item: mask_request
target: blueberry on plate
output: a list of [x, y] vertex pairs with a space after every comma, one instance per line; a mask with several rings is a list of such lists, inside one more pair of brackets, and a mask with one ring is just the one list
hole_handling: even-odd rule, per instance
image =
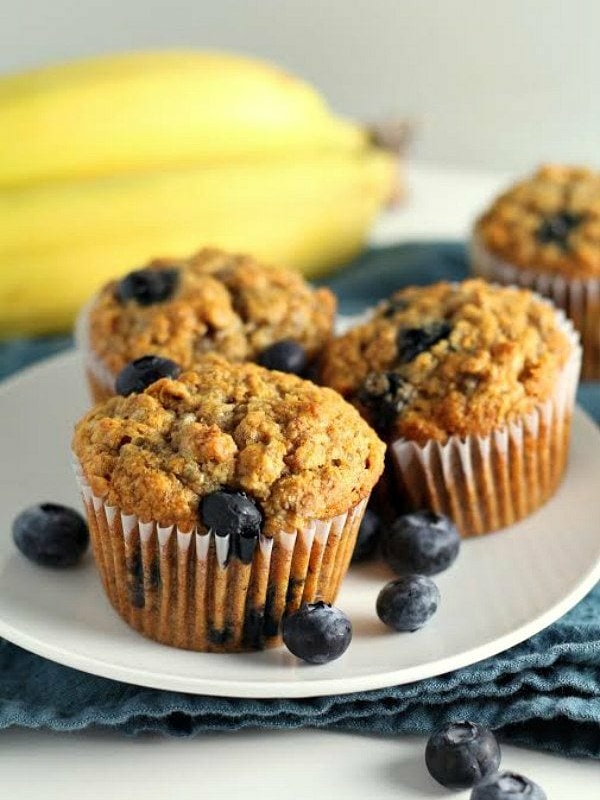
[[491, 731], [477, 724], [467, 721], [446, 724], [432, 734], [427, 743], [425, 754], [426, 765], [433, 778], [442, 785], [451, 789], [459, 789], [470, 788], [487, 775], [496, 771], [499, 767], [501, 756], [500, 748], [495, 736]]
[[489, 775], [476, 785], [471, 794], [471, 800], [547, 800], [547, 796], [540, 786], [527, 778], [518, 774], [510, 772], [502, 772]]
[[305, 372], [307, 365], [307, 356], [303, 347], [297, 342], [290, 339], [285, 339], [277, 342], [271, 345], [261, 352], [257, 360], [260, 365], [268, 369], [300, 375]]
[[388, 564], [397, 574], [412, 573], [427, 575], [435, 575], [447, 569], [455, 560], [459, 552], [461, 541], [457, 528], [449, 518], [430, 511], [419, 511], [398, 517], [385, 534], [383, 544], [383, 555]]
[[153, 355], [147, 355], [130, 362], [121, 370], [116, 379], [115, 387], [118, 394], [125, 396], [135, 393], [143, 392], [148, 386], [162, 378], [175, 378], [180, 374], [181, 370], [178, 364], [169, 359]]
[[217, 536], [238, 535], [249, 539], [253, 539], [259, 536], [263, 520], [262, 514], [255, 501], [243, 492], [223, 489], [207, 495], [201, 500], [200, 513], [203, 524]]
[[384, 624], [398, 631], [413, 632], [422, 627], [433, 615], [436, 611], [440, 601], [440, 593], [435, 583], [428, 576], [418, 575], [405, 575], [387, 583], [379, 593], [376, 604], [377, 614]]
[[381, 526], [381, 521], [379, 515], [371, 509], [367, 509], [362, 519], [352, 557], [352, 563], [364, 561], [371, 557], [375, 550], [379, 537]]
[[146, 268], [130, 272], [117, 284], [116, 293], [117, 299], [122, 303], [132, 300], [141, 306], [149, 306], [170, 299], [173, 295], [178, 285], [180, 272], [178, 268]]
[[324, 664], [340, 657], [347, 649], [352, 638], [352, 626], [348, 617], [340, 610], [322, 601], [310, 604], [304, 603], [298, 610], [283, 619], [283, 641], [292, 654], [311, 664]]
[[15, 518], [12, 527], [13, 538], [17, 547], [28, 559], [42, 566], [59, 567], [69, 567], [78, 563], [88, 547], [89, 539], [87, 524], [79, 513], [72, 509], [62, 505], [50, 503], [43, 503], [26, 509]]

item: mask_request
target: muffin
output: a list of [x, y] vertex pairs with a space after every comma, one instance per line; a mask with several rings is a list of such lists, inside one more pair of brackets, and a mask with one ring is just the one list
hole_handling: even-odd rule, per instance
[[570, 317], [581, 335], [583, 347], [583, 379], [600, 379], [600, 173], [587, 169], [565, 166], [544, 166], [531, 177], [517, 184], [500, 196], [475, 224], [471, 248], [471, 260], [474, 273], [494, 282], [528, 287], [549, 298]]
[[569, 322], [547, 302], [527, 290], [494, 286], [478, 279], [458, 284], [446, 283], [403, 289], [377, 308], [371, 319], [332, 342], [324, 352], [321, 379], [353, 403], [387, 442], [391, 468], [402, 500], [407, 509], [426, 508], [451, 516], [464, 536], [479, 535], [511, 524], [531, 513], [554, 493], [563, 475], [567, 459], [570, 423], [581, 357], [578, 338]]
[[207, 356], [196, 368], [177, 379], [160, 379], [142, 393], [114, 397], [92, 409], [76, 426], [73, 442], [75, 465], [86, 508], [95, 558], [108, 598], [121, 617], [140, 633], [165, 644], [192, 650], [226, 652], [260, 649], [279, 644], [282, 615], [297, 610], [302, 602], [334, 601], [348, 567], [366, 503], [383, 469], [385, 446], [354, 408], [333, 391], [288, 374], [270, 371], [254, 364], [233, 364], [218, 356]]
[[234, 362], [258, 361], [269, 367], [300, 373], [306, 370], [331, 336], [336, 304], [334, 295], [327, 288], [313, 289], [298, 273], [265, 267], [247, 256], [230, 254], [214, 249], [205, 249], [186, 260], [157, 259], [149, 265], [103, 287], [82, 312], [77, 327], [77, 340], [83, 355], [91, 396], [96, 403], [114, 395], [116, 378], [129, 362], [148, 356], [158, 356], [175, 362], [184, 371], [195, 367], [207, 353], [217, 353]]

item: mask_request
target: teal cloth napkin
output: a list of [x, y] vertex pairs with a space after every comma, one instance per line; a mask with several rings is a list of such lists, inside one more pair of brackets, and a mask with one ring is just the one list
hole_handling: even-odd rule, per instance
[[[189, 695], [141, 688], [96, 677], [54, 664], [0, 639], [0, 729], [15, 726], [71, 731], [92, 727], [119, 730], [129, 734], [152, 732], [178, 736], [251, 728], [330, 728], [372, 734], [427, 733], [447, 720], [470, 718], [492, 727], [506, 740], [567, 755], [600, 758], [600, 584], [580, 604], [558, 622], [527, 641], [495, 657], [446, 675], [417, 683], [349, 695], [297, 700], [247, 700]], [[339, 294], [343, 313], [355, 313], [405, 284], [464, 278], [467, 271], [464, 248], [456, 243], [405, 244], [371, 251], [325, 282]], [[11, 341], [0, 346], [0, 376], [4, 376], [24, 365], [70, 346], [69, 337]], [[579, 402], [600, 422], [600, 385], [587, 385], [580, 390]]]

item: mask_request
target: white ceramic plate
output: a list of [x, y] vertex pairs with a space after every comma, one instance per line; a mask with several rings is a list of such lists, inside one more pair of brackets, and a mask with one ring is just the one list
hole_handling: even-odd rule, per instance
[[555, 498], [532, 517], [513, 528], [465, 543], [457, 563], [437, 580], [443, 597], [439, 611], [427, 627], [413, 634], [393, 634], [378, 621], [374, 608], [378, 590], [391, 576], [381, 564], [351, 568], [337, 604], [350, 614], [355, 630], [353, 642], [342, 660], [318, 668], [298, 663], [284, 648], [248, 655], [201, 654], [173, 649], [149, 641], [132, 631], [114, 613], [105, 598], [90, 555], [80, 568], [60, 572], [36, 567], [16, 552], [10, 533], [12, 518], [24, 507], [44, 499], [80, 505], [69, 461], [69, 442], [73, 423], [87, 407], [79, 359], [74, 353], [45, 362], [4, 383], [0, 391], [0, 526], [0, 635], [33, 652], [78, 669], [135, 684], [196, 693], [246, 697], [300, 697], [359, 691], [418, 680], [473, 663], [518, 643], [554, 621], [582, 598], [600, 577], [600, 537], [597, 532], [600, 504], [597, 476], [600, 472], [600, 430], [579, 410], [574, 417], [572, 459], [567, 478]]

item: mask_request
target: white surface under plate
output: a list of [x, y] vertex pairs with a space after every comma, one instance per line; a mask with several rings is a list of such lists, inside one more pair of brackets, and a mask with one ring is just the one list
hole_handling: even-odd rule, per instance
[[180, 651], [149, 641], [128, 628], [109, 607], [89, 554], [80, 568], [60, 572], [36, 567], [16, 552], [10, 533], [12, 519], [25, 505], [48, 500], [80, 505], [69, 461], [69, 442], [73, 423], [87, 407], [79, 360], [73, 353], [43, 363], [4, 383], [0, 392], [0, 524], [0, 635], [35, 653], [81, 670], [140, 685], [223, 696], [300, 697], [359, 691], [418, 680], [464, 666], [496, 653], [536, 633], [571, 608], [600, 578], [600, 542], [594, 521], [600, 517], [600, 495], [596, 478], [600, 471], [600, 431], [580, 410], [575, 414], [572, 459], [567, 477], [555, 498], [533, 516], [513, 528], [465, 543], [457, 563], [437, 580], [443, 598], [438, 612], [427, 627], [413, 634], [393, 634], [378, 621], [374, 608], [378, 591], [391, 574], [379, 564], [351, 568], [338, 602], [354, 622], [354, 639], [344, 658], [323, 667], [302, 665], [283, 648], [252, 654], [220, 655]]

